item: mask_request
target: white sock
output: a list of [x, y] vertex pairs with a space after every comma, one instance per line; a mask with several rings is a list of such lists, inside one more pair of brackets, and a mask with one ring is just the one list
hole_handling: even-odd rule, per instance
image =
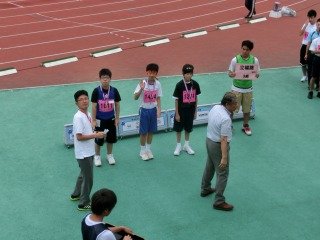
[[179, 142], [178, 144], [177, 142], [177, 147], [181, 147], [181, 142]]
[[114, 155], [112, 154], [107, 154], [107, 157], [112, 157]]
[[151, 144], [146, 144], [146, 150], [151, 150]]
[[189, 141], [185, 141], [185, 145], [184, 143], [185, 146], [189, 146]]
[[140, 153], [144, 153], [146, 150], [146, 146], [142, 146], [141, 144], [141, 148]]

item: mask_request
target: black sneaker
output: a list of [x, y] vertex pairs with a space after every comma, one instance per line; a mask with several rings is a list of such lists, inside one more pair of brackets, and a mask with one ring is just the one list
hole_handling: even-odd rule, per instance
[[318, 98], [320, 98], [320, 92], [318, 92], [317, 95]]
[[80, 199], [80, 195], [76, 196], [78, 195], [75, 195], [71, 194], [70, 197], [71, 202], [72, 201], [76, 201]]
[[307, 95], [308, 99], [312, 99], [313, 97], [313, 91], [309, 91], [308, 96]]
[[91, 204], [87, 204], [85, 205], [78, 205], [78, 210], [81, 211], [90, 211], [91, 209]]

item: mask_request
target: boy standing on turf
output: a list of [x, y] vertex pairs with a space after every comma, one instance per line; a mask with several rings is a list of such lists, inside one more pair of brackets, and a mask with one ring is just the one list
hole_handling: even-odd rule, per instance
[[[110, 165], [114, 165], [115, 161], [114, 157], [112, 153], [113, 148], [113, 144], [117, 142], [117, 134], [116, 129], [118, 125], [119, 121], [120, 109], [120, 104], [121, 98], [118, 90], [110, 85], [112, 74], [109, 69], [101, 69], [99, 73], [99, 77], [101, 85], [97, 87], [93, 90], [91, 98], [92, 106], [92, 119], [93, 117], [92, 125], [96, 131], [102, 131], [109, 130], [106, 137], [107, 155], [107, 160]], [[96, 166], [101, 166], [100, 148], [104, 143], [104, 139], [95, 139], [95, 153], [94, 162]]]
[[157, 79], [157, 75], [159, 70], [159, 66], [154, 63], [149, 63], [146, 68], [147, 79], [141, 80], [137, 86], [134, 92], [134, 99], [136, 100], [140, 98], [140, 109], [139, 113], [140, 117], [140, 126], [139, 130], [140, 138], [140, 156], [142, 160], [149, 160], [154, 158], [151, 150], [151, 146], [153, 135], [157, 130], [157, 119], [161, 114], [161, 104], [162, 90], [160, 82]]
[[70, 196], [70, 200], [75, 201], [79, 199], [78, 210], [90, 210], [91, 207], [90, 202], [90, 193], [92, 188], [93, 182], [93, 167], [94, 145], [94, 138], [104, 139], [105, 135], [103, 132], [93, 132], [92, 125], [92, 119], [90, 114], [88, 111], [89, 104], [89, 100], [87, 91], [83, 90], [78, 90], [74, 95], [75, 102], [78, 107], [78, 111], [74, 116], [73, 122], [74, 144], [75, 158], [77, 159], [79, 166], [81, 170], [79, 175], [77, 179], [76, 185], [74, 191]]
[[[252, 78], [259, 78], [260, 67], [258, 59], [251, 54], [251, 52], [254, 47], [254, 43], [249, 40], [244, 40], [241, 45], [241, 53], [237, 55], [232, 59], [230, 64], [228, 73], [229, 77], [234, 78], [233, 80], [232, 91], [236, 94], [237, 98], [237, 102], [238, 106], [236, 111], [239, 111], [241, 105], [242, 106], [243, 118], [243, 124], [242, 131], [248, 136], [252, 135], [251, 129], [249, 126], [250, 114], [253, 95], [253, 89]], [[243, 67], [246, 66], [250, 69], [256, 65], [256, 72], [252, 71], [253, 74], [241, 74], [237, 75], [237, 71], [242, 71], [235, 68], [239, 67]]]
[[194, 80], [192, 78], [194, 69], [193, 65], [189, 64], [185, 64], [182, 69], [183, 79], [177, 83], [173, 95], [174, 100], [175, 98], [175, 110], [174, 123], [173, 130], [176, 131], [176, 136], [177, 144], [174, 153], [175, 156], [179, 156], [182, 149], [181, 142], [181, 133], [184, 128], [185, 134], [185, 143], [183, 148], [188, 154], [192, 155], [195, 153], [189, 144], [189, 137], [191, 132], [193, 128], [193, 121], [196, 117], [197, 113], [197, 106], [198, 100], [197, 96], [201, 93], [199, 84]]

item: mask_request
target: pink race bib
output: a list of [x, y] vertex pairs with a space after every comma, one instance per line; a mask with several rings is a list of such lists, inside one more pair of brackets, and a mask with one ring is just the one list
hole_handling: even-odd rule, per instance
[[309, 32], [308, 34], [308, 32], [304, 32], [304, 39], [305, 41], [308, 37]]
[[192, 89], [189, 91], [184, 90], [183, 93], [183, 103], [192, 103], [196, 101], [196, 90], [194, 89]]
[[144, 90], [143, 93], [144, 91], [143, 101], [146, 103], [152, 103], [156, 102], [157, 96], [157, 90]]
[[102, 112], [109, 112], [113, 111], [114, 107], [114, 100], [110, 100], [106, 99], [107, 100], [99, 100], [98, 102], [99, 106], [99, 110]]

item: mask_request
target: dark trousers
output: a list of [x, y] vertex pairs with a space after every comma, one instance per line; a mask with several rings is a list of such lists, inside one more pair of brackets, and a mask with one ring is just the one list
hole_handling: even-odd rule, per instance
[[245, 0], [245, 6], [249, 11], [248, 15], [246, 17], [252, 18], [251, 17], [255, 14], [256, 14], [255, 6], [256, 0]]
[[82, 159], [77, 159], [80, 168], [80, 172], [78, 177], [76, 183], [74, 191], [71, 195], [80, 196], [79, 205], [86, 205], [90, 203], [90, 194], [93, 184], [93, 156]]
[[[312, 77], [312, 71], [314, 56], [315, 55], [310, 52], [312, 51], [308, 51], [307, 67], [308, 79], [308, 85], [310, 85], [310, 81]], [[319, 87], [319, 78], [316, 78], [315, 81], [316, 89], [320, 88]]]

